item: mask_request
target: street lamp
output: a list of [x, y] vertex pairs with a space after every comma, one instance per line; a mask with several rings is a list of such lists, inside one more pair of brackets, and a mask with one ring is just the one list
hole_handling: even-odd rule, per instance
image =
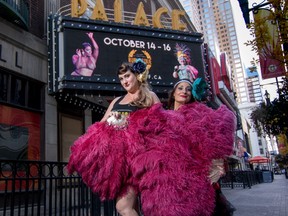
[[243, 17], [245, 21], [246, 26], [249, 26], [250, 22], [250, 18], [249, 13], [251, 11], [257, 11], [258, 9], [268, 5], [271, 3], [269, 1], [264, 3], [264, 0], [262, 3], [258, 4], [257, 5], [253, 4], [253, 7], [249, 9], [249, 4], [248, 0], [238, 0], [243, 16]]
[[265, 94], [264, 94], [267, 106], [271, 104], [270, 97], [270, 95], [267, 90], [265, 90]]
[[[271, 7], [274, 7], [274, 10], [280, 12], [282, 12], [281, 6], [276, 4], [275, 6], [271, 0], [267, 0], [265, 3], [265, 0], [262, 2], [258, 4], [254, 3], [253, 5], [252, 3], [252, 8], [249, 8], [249, 1], [247, 0], [238, 0], [242, 13], [243, 17], [245, 21], [246, 27], [249, 28], [250, 21], [250, 17], [249, 14], [252, 10], [255, 14], [257, 11], [257, 10], [262, 8], [268, 5], [271, 5]], [[287, 33], [283, 26], [285, 26], [286, 22], [287, 22], [287, 18], [276, 17], [276, 19], [280, 33], [281, 38], [286, 40], [287, 38]], [[286, 42], [283, 43], [283, 48], [284, 54], [287, 53], [288, 53], [288, 43]]]

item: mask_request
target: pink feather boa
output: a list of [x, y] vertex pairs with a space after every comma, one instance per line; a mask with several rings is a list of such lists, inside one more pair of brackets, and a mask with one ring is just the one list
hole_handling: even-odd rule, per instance
[[104, 123], [96, 123], [91, 126], [84, 135], [77, 140], [72, 147], [68, 168], [70, 172], [77, 171], [82, 176], [83, 180], [93, 191], [98, 193], [102, 199], [112, 199], [125, 193], [128, 186], [133, 186], [135, 190], [139, 190], [141, 195], [142, 208], [144, 215], [159, 216], [179, 215], [184, 216], [212, 215], [214, 207], [214, 191], [208, 178], [212, 159], [221, 158], [231, 153], [234, 134], [234, 114], [224, 107], [215, 111], [199, 103], [182, 106], [179, 111], [165, 111], [160, 104], [131, 113], [127, 129], [118, 130]]
[[67, 168], [70, 174], [76, 171], [81, 175], [84, 182], [90, 187], [93, 192], [98, 194], [102, 200], [107, 199], [113, 199], [126, 191], [127, 187], [125, 183], [130, 174], [129, 173], [126, 156], [127, 146], [126, 139], [127, 141], [127, 133], [123, 130], [117, 130], [105, 123], [97, 122], [88, 128], [87, 132], [76, 140], [71, 148], [71, 154]]

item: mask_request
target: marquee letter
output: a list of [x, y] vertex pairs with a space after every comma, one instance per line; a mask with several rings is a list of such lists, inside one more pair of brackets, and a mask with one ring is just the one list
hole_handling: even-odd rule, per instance
[[172, 29], [175, 30], [182, 30], [182, 31], [186, 29], [187, 27], [185, 23], [181, 23], [180, 18], [180, 16], [184, 16], [185, 15], [185, 11], [177, 10], [172, 10]]
[[122, 6], [120, 0], [115, 0], [114, 3], [114, 21], [116, 22], [120, 22], [121, 24], [122, 20]]
[[144, 10], [144, 6], [142, 2], [140, 2], [138, 6], [134, 22], [135, 25], [140, 25], [149, 26], [149, 22], [147, 18], [146, 14]]
[[153, 27], [161, 28], [165, 28], [161, 23], [160, 19], [162, 14], [165, 14], [163, 13], [167, 14], [168, 10], [167, 8], [162, 7], [160, 8], [159, 8], [153, 16], [152, 20], [153, 22]]
[[104, 7], [101, 0], [96, 0], [96, 2], [95, 6], [93, 10], [93, 12], [90, 18], [92, 19], [96, 19], [106, 21], [108, 21], [107, 15], [106, 15]]
[[[86, 0], [71, 0], [71, 17], [78, 17], [82, 15], [83, 15], [87, 8], [87, 4]], [[78, 4], [79, 2], [79, 6]]]

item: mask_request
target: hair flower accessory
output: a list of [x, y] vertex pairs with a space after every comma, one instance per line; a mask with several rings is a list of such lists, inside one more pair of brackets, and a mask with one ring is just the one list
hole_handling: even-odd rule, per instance
[[148, 73], [149, 73], [147, 69], [146, 68], [146, 63], [141, 59], [139, 58], [133, 63], [132, 68], [135, 73], [138, 73], [137, 78], [138, 81], [142, 83], [144, 83], [148, 78]]
[[192, 89], [192, 93], [194, 98], [199, 101], [203, 100], [206, 96], [207, 84], [204, 79], [200, 78], [197, 78], [193, 83]]
[[146, 69], [146, 64], [142, 59], [138, 58], [133, 64], [132, 67], [134, 71], [135, 72], [140, 74], [144, 72]]

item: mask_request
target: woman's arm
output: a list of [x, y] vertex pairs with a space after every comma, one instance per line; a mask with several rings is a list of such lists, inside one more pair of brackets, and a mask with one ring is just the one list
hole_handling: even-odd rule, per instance
[[100, 121], [101, 122], [105, 122], [111, 115], [111, 111], [115, 103], [120, 97], [116, 97], [110, 104], [108, 107], [108, 108], [105, 113], [103, 117]]
[[193, 79], [194, 81], [198, 76], [198, 70], [194, 67], [190, 65], [187, 65], [187, 68], [190, 72]]
[[93, 36], [93, 34], [94, 33], [91, 32], [87, 33], [87, 34], [91, 41], [94, 48], [93, 52], [93, 56], [95, 59], [97, 61], [99, 53], [99, 47], [95, 40]]

